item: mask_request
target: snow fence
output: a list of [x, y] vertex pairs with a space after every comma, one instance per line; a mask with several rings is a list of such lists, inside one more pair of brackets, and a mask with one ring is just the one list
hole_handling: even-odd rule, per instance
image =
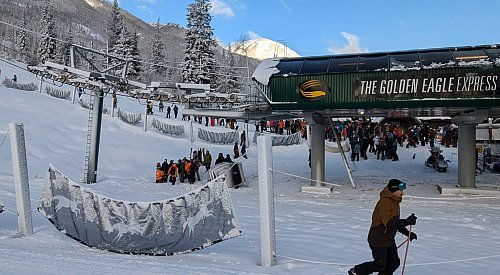
[[[272, 146], [286, 146], [300, 144], [301, 142], [301, 132], [289, 135], [272, 135]], [[253, 143], [256, 144], [257, 142], [257, 138], [259, 135], [263, 135], [263, 133], [261, 133], [255, 132], [253, 138]]]
[[[93, 104], [92, 106], [89, 101], [88, 103], [82, 96], [78, 101], [78, 102], [80, 105], [82, 107], [86, 109], [93, 109]], [[106, 114], [110, 113], [108, 111], [107, 105], [105, 103], [103, 106], [102, 113]]]
[[239, 136], [238, 131], [226, 132], [225, 133], [208, 131], [204, 129], [200, 128], [198, 130], [198, 136], [199, 138], [208, 142], [220, 144], [231, 144], [236, 142], [239, 140]]
[[221, 241], [241, 235], [240, 227], [234, 212], [234, 207], [225, 182], [219, 178], [211, 181], [199, 189], [178, 198], [163, 201], [151, 202], [128, 202], [111, 199], [94, 193], [69, 179], [51, 165], [49, 169], [50, 179], [45, 186], [41, 196], [38, 211], [54, 224], [57, 229], [74, 239], [89, 246], [120, 253], [125, 253], [159, 255], [170, 255], [188, 252], [204, 248]]
[[184, 135], [185, 131], [184, 126], [182, 125], [173, 125], [161, 122], [155, 118], [153, 118], [152, 127], [163, 133], [170, 135], [180, 136]]
[[142, 114], [138, 113], [134, 114], [135, 113], [130, 113], [123, 111], [119, 108], [118, 109], [117, 114], [120, 119], [121, 120], [128, 124], [133, 125], [135, 125], [141, 122], [142, 118]]

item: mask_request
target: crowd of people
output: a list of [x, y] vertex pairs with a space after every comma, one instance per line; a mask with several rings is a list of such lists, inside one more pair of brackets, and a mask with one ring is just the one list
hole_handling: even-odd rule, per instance
[[[398, 125], [372, 123], [361, 121], [339, 122], [335, 124], [336, 134], [343, 140], [349, 140], [351, 151], [350, 157], [352, 161], [367, 160], [370, 152], [379, 160], [386, 160], [399, 161], [398, 150], [406, 141], [406, 148], [420, 146], [435, 147], [437, 142], [446, 147], [457, 146], [458, 136], [458, 128], [451, 125], [447, 125], [438, 130], [426, 125], [412, 125], [405, 127]], [[177, 168], [170, 171], [164, 167], [171, 166], [164, 163], [160, 165], [165, 176], [158, 176], [157, 179], [175, 183], [176, 177], [182, 182], [186, 179], [191, 179], [190, 183], [199, 178], [199, 170], [200, 163], [206, 166], [205, 153], [200, 152], [190, 159], [184, 158], [176, 162], [170, 161]], [[281, 135], [289, 135], [300, 132], [302, 138], [307, 139], [307, 122], [303, 119], [281, 119], [266, 121], [267, 120], [254, 121], [255, 131], [263, 133], [264, 131]], [[235, 119], [182, 115], [182, 120], [192, 120], [200, 124], [204, 122], [205, 126], [221, 126], [232, 129], [239, 130]], [[247, 158], [247, 132], [242, 131], [239, 142], [234, 142], [232, 158], [236, 159], [240, 157]], [[225, 155], [220, 152], [214, 164], [225, 161], [232, 162], [230, 153]], [[335, 136], [331, 127], [325, 127], [325, 140], [335, 141]], [[178, 107], [174, 104], [166, 108], [166, 118], [171, 118], [170, 113], [173, 108], [175, 119], [178, 115]], [[164, 112], [164, 104], [160, 101], [159, 112]], [[152, 111], [152, 104], [148, 111]], [[209, 158], [211, 163], [211, 155]], [[171, 180], [165, 178], [172, 178]]]
[[175, 186], [178, 177], [180, 183], [184, 183], [186, 179], [189, 184], [194, 184], [195, 180], [201, 181], [199, 170], [201, 165], [205, 166], [207, 171], [210, 169], [210, 165], [212, 160], [209, 150], [202, 149], [200, 148], [192, 153], [189, 158], [185, 157], [176, 161], [172, 159], [172, 160], [165, 159], [162, 163], [158, 162], [156, 165], [156, 183], [163, 183], [168, 182]]
[[262, 132], [267, 131], [273, 133], [281, 135], [290, 135], [299, 132], [301, 133], [302, 138], [307, 138], [306, 129], [307, 122], [303, 119], [289, 119], [285, 120], [281, 119], [282, 120], [272, 120], [268, 121], [264, 120], [254, 122], [256, 132]]
[[[301, 133], [301, 137], [307, 139], [307, 122], [303, 119], [282, 119], [278, 120], [273, 120], [265, 121], [267, 120], [254, 121], [255, 131], [258, 132], [268, 132], [283, 135], [291, 135], [299, 132]], [[220, 126], [235, 130], [239, 129], [238, 123], [236, 119], [226, 118], [221, 117], [219, 118], [207, 116], [186, 115], [182, 114], [182, 120], [187, 121], [193, 120], [199, 124], [203, 124], [208, 127], [209, 126], [215, 127]], [[174, 114], [173, 118], [177, 118], [179, 114], [179, 107], [175, 104], [173, 104], [166, 107], [166, 118], [172, 118], [171, 114], [172, 110]], [[147, 99], [146, 106], [148, 115], [153, 115], [153, 102]], [[165, 105], [161, 99], [158, 105], [158, 112], [161, 113], [165, 112]], [[240, 144], [241, 145], [245, 144], [244, 140]]]
[[[389, 124], [372, 124], [361, 121], [353, 122], [341, 122], [336, 125], [337, 135], [343, 140], [349, 140], [351, 148], [351, 161], [359, 161], [360, 157], [365, 160], [368, 159], [368, 153], [373, 153], [376, 158], [381, 160], [390, 159], [393, 161], [398, 161], [399, 157], [397, 153], [398, 147], [402, 147], [406, 141], [406, 148], [415, 147], [418, 145], [424, 146], [435, 147], [437, 140], [443, 146], [448, 147], [452, 146], [456, 148], [458, 139], [458, 128], [451, 125], [446, 125], [439, 131], [427, 125], [412, 125], [408, 127], [402, 127], [399, 125], [393, 126]], [[331, 127], [325, 128], [325, 139], [331, 141], [335, 141], [335, 135]]]
[[[213, 160], [210, 151], [204, 148], [200, 148], [192, 153], [189, 158], [185, 157], [176, 161], [172, 159], [173, 160], [164, 159], [162, 163], [157, 162], [156, 167], [156, 183], [164, 183], [168, 182], [174, 185], [178, 182], [183, 183], [187, 180], [188, 184], [193, 184], [197, 181], [201, 181], [200, 173], [200, 169], [203, 165], [205, 168], [205, 172], [208, 173], [211, 168]], [[214, 163], [216, 165], [223, 162], [234, 163], [234, 162], [229, 153], [224, 157], [224, 153], [219, 153]], [[234, 154], [234, 159], [240, 158], [239, 152]], [[240, 154], [245, 158], [246, 158], [246, 149], [242, 149], [245, 153]], [[238, 148], [238, 142], [235, 143], [235, 148]], [[246, 146], [243, 142], [242, 148], [246, 148]]]

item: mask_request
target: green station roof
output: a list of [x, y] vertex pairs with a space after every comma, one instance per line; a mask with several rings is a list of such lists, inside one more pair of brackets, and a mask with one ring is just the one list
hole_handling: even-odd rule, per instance
[[491, 45], [439, 48], [391, 52], [319, 56], [290, 58], [274, 58], [264, 60], [257, 68], [252, 77], [258, 89], [264, 96], [272, 109], [278, 111], [289, 111], [312, 112], [329, 116], [358, 116], [361, 110], [366, 116], [390, 116], [395, 114], [413, 116], [452, 116], [479, 111], [483, 114], [495, 117], [500, 116], [500, 43]]

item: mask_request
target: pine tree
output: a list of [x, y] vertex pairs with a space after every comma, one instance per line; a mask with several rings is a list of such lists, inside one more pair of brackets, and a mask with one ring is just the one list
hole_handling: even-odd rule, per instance
[[161, 39], [160, 32], [160, 22], [158, 18], [158, 20], [155, 29], [154, 35], [152, 43], [152, 48], [150, 62], [152, 63], [150, 66], [150, 73], [154, 76], [158, 76], [160, 77], [165, 75], [166, 68], [163, 65], [165, 57], [164, 53], [163, 53], [165, 46]]
[[131, 35], [127, 37], [129, 37], [128, 44], [130, 48], [129, 54], [128, 58], [132, 60], [138, 60], [134, 61], [129, 64], [128, 76], [132, 77], [134, 79], [139, 80], [142, 72], [142, 67], [140, 62], [137, 62], [140, 58], [140, 55], [138, 45], [138, 39], [139, 39], [138, 35], [136, 31]]
[[28, 59], [29, 49], [26, 32], [27, 23], [26, 18], [26, 14], [23, 14], [21, 21], [21, 27], [18, 33], [18, 50], [20, 55], [18, 59], [25, 64]]
[[[112, 50], [113, 54], [118, 57], [129, 60], [139, 60], [138, 37], [137, 33], [135, 31], [132, 35], [126, 27], [121, 27], [122, 31]], [[138, 80], [142, 71], [141, 63], [132, 61], [128, 65], [128, 74], [126, 75]], [[117, 73], [121, 74], [123, 70], [119, 69]]]
[[40, 63], [42, 63], [47, 60], [53, 60], [55, 56], [56, 46], [56, 37], [54, 28], [55, 28], [51, 9], [50, 0], [45, 0], [45, 4], [42, 10], [42, 18], [40, 23], [42, 28], [41, 35], [39, 39], [39, 42], [37, 54]]
[[64, 42], [60, 42], [59, 44], [59, 48], [57, 52], [57, 58], [56, 58], [58, 62], [66, 66], [70, 66], [71, 64], [71, 46], [73, 43], [73, 36], [72, 29], [70, 28], [69, 27], [66, 33], [63, 37]]
[[182, 75], [183, 81], [187, 83], [208, 84], [215, 84], [215, 67], [216, 63], [214, 50], [215, 42], [212, 37], [213, 33], [213, 30], [210, 25], [212, 17], [209, 13], [211, 6], [210, 2], [207, 0], [195, 0], [194, 3], [188, 5], [187, 25], [187, 29], [185, 38], [186, 42], [186, 46], [184, 52]]
[[111, 15], [110, 19], [109, 17], [107, 32], [108, 46], [109, 49], [113, 49], [115, 45], [119, 39], [122, 32], [123, 24], [123, 19], [121, 15], [119, 6], [118, 5], [118, 0], [114, 0]]
[[223, 50], [223, 55], [222, 62], [224, 66], [220, 68], [217, 80], [217, 87], [218, 91], [227, 93], [238, 92], [241, 86], [241, 84], [236, 74], [235, 65], [235, 60], [233, 52], [231, 50], [231, 45], [228, 50]]
[[[128, 58], [130, 55], [130, 51], [129, 38], [130, 34], [127, 28], [123, 27], [121, 27], [121, 31], [113, 47], [110, 51], [114, 56], [122, 58]], [[121, 71], [117, 72], [121, 74]]]

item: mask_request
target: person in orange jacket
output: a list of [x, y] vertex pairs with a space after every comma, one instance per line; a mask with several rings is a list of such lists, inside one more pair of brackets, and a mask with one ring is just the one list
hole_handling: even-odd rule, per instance
[[190, 160], [187, 160], [185, 166], [186, 178], [187, 178], [189, 183], [192, 184], [194, 184], [194, 174], [192, 170], [192, 164]]
[[177, 166], [172, 159], [168, 172], [169, 178], [169, 182], [173, 185], [175, 185], [176, 179], [179, 173], [178, 170]]
[[157, 163], [156, 168], [156, 183], [162, 183], [164, 182], [164, 178], [165, 174], [162, 170], [161, 168], [161, 164], [159, 163]]

